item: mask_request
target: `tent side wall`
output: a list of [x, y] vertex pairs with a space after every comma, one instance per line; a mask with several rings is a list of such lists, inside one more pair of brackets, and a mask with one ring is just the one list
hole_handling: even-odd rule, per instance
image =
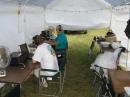
[[110, 22], [111, 13], [110, 9], [105, 9], [103, 10], [84, 11], [70, 12], [69, 11], [67, 12], [63, 11], [47, 10], [46, 15], [46, 20], [49, 26], [50, 25], [62, 24], [65, 30], [79, 30], [91, 28], [97, 28], [108, 27]]
[[40, 7], [32, 6], [26, 6], [23, 10], [22, 15], [24, 19], [24, 27], [25, 39], [27, 43], [31, 43], [32, 41], [32, 37], [36, 35], [41, 33], [42, 30], [45, 30], [45, 25], [46, 27], [45, 22], [45, 17], [44, 19], [45, 15], [44, 8]]
[[19, 22], [21, 21], [18, 16], [17, 13], [17, 5], [10, 6], [8, 5], [1, 5], [0, 8], [0, 25], [1, 29], [0, 34], [0, 45], [2, 45], [6, 46], [12, 50], [10, 51], [16, 50], [18, 44], [21, 44], [19, 43], [24, 42], [24, 34], [20, 32], [20, 25], [18, 25], [18, 21]]
[[115, 7], [113, 10], [113, 11], [112, 15], [113, 13], [112, 18], [111, 27], [114, 32], [116, 35], [119, 41], [120, 40], [121, 41], [123, 46], [127, 48], [128, 42], [128, 38], [126, 36], [124, 31], [126, 27], [128, 19], [129, 19], [129, 6], [128, 5], [124, 5], [124, 6]]
[[49, 25], [51, 25], [62, 24], [65, 30], [80, 30], [89, 28], [93, 28], [108, 27], [110, 22], [111, 12], [111, 6], [106, 3], [105, 3], [101, 0], [72, 0], [71, 2], [68, 0], [55, 0], [47, 6], [46, 13], [46, 20]]
[[[28, 7], [16, 5], [11, 5], [7, 4], [7, 5], [2, 3], [2, 5], [0, 2], [0, 25], [1, 29], [0, 34], [0, 45], [2, 45], [7, 46], [10, 50], [12, 52], [17, 51], [19, 49], [18, 46], [19, 45], [26, 42], [29, 43], [33, 42], [32, 41], [32, 37], [37, 34], [41, 33], [41, 29], [42, 31], [44, 28], [44, 24], [42, 20], [44, 20], [44, 15], [43, 8], [39, 7], [34, 7], [36, 6], [30, 7]], [[19, 10], [21, 11], [18, 11]]]
[[[112, 29], [115, 33], [119, 41], [121, 41], [121, 44], [125, 47], [130, 51], [130, 42], [126, 36], [124, 31], [126, 27], [128, 19], [129, 19], [130, 13], [129, 14], [130, 10], [130, 8], [129, 10], [130, 6], [129, 5], [125, 5], [123, 6], [119, 6], [114, 8], [113, 13], [112, 21], [111, 25], [112, 23], [111, 27]], [[120, 59], [121, 63], [120, 65], [126, 66], [125, 65], [128, 67], [129, 70], [130, 66], [130, 60], [129, 62], [130, 57], [130, 53], [126, 54], [128, 55], [122, 54], [121, 60], [122, 59], [121, 61]]]

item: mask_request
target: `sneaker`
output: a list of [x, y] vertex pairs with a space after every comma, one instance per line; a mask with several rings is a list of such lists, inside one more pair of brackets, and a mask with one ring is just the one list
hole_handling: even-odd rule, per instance
[[48, 85], [45, 79], [44, 80], [43, 78], [41, 83], [43, 87], [48, 87]]

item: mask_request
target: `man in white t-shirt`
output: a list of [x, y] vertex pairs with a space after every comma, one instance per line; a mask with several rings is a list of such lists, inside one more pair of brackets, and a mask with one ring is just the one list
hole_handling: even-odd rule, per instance
[[[38, 63], [36, 62], [40, 62], [41, 66], [42, 69], [46, 69], [59, 70], [57, 59], [55, 52], [50, 44], [46, 43], [46, 38], [42, 37], [43, 38], [39, 37], [41, 38], [39, 44], [39, 45], [36, 50], [32, 59], [33, 59], [33, 64]], [[52, 76], [56, 74], [56, 72], [46, 72], [45, 71], [46, 75]], [[36, 68], [35, 73], [37, 76], [38, 77], [39, 77], [38, 74], [39, 76], [38, 72], [39, 74], [39, 69], [37, 69]], [[44, 78], [44, 80], [43, 85], [44, 83], [47, 84], [45, 80]], [[47, 87], [47, 86], [48, 85], [44, 86]]]

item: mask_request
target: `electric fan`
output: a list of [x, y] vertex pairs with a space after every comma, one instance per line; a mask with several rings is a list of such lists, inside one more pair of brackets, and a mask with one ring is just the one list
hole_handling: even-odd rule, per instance
[[10, 54], [8, 48], [4, 46], [0, 46], [0, 77], [5, 77], [6, 75], [6, 68], [10, 63]]

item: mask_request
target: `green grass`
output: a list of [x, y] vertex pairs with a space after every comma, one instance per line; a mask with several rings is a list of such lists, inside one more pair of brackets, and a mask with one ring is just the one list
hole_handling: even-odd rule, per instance
[[[93, 88], [92, 85], [93, 78], [94, 76], [91, 70], [90, 71], [90, 66], [91, 64], [94, 60], [96, 56], [99, 51], [98, 45], [94, 50], [94, 55], [91, 57], [89, 57], [87, 53], [88, 53], [88, 49], [94, 36], [100, 36], [100, 35], [104, 36], [106, 31], [106, 29], [97, 29], [95, 30], [88, 30], [88, 33], [86, 34], [81, 34], [67, 35], [69, 43], [68, 55], [67, 70], [65, 82], [63, 92], [62, 97], [95, 97], [97, 91], [97, 87]], [[43, 96], [39, 96], [38, 93], [38, 82], [36, 78], [34, 77], [27, 82], [23, 85], [23, 97], [45, 97]]]

